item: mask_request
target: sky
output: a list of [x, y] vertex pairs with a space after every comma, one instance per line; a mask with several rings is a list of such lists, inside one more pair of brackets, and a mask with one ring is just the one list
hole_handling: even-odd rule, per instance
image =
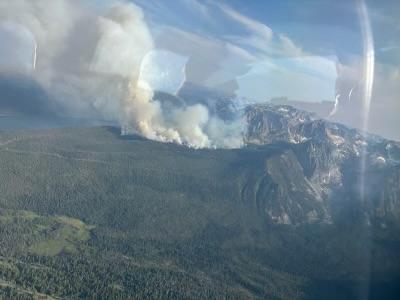
[[[278, 1], [218, 0], [54, 0], [38, 0], [34, 2], [27, 0], [15, 0], [15, 2], [0, 1], [0, 71], [18, 70], [27, 73], [58, 90], [71, 92], [70, 86], [78, 99], [91, 92], [91, 82], [85, 83], [83, 90], [81, 76], [90, 77], [94, 73], [111, 73], [125, 78], [132, 75], [132, 65], [138, 68], [140, 86], [175, 94], [186, 81], [227, 92], [252, 102], [263, 102], [279, 97], [306, 102], [337, 101], [338, 107], [331, 119], [359, 129], [363, 115], [362, 101], [365, 82], [364, 38], [360, 24], [360, 5], [364, 0], [282, 0]], [[400, 3], [395, 0], [365, 0], [373, 33], [375, 66], [369, 125], [369, 130], [387, 137], [400, 140], [400, 121], [397, 115], [400, 111]], [[126, 8], [127, 3], [135, 3], [134, 17], [127, 24], [124, 15], [108, 16], [110, 8], [116, 3]], [[114, 85], [110, 84], [106, 94], [114, 93]], [[67, 82], [58, 86], [61, 78]], [[106, 35], [98, 41], [99, 35]], [[77, 107], [83, 102], [76, 101]]]
[[[257, 102], [266, 101], [276, 97], [286, 97], [290, 99], [309, 102], [334, 101], [339, 94], [340, 108], [333, 119], [354, 127], [360, 127], [362, 115], [360, 105], [364, 67], [363, 62], [363, 37], [360, 24], [359, 1], [344, 0], [262, 1], [227, 0], [222, 1], [202, 0], [149, 1], [145, 0], [133, 0], [144, 12], [153, 34], [157, 47], [169, 50], [187, 58], [186, 80], [215, 88], [227, 88], [237, 95]], [[400, 23], [400, 2], [389, 0], [367, 0], [366, 2], [373, 33], [375, 52], [375, 71], [369, 131], [400, 140], [400, 121], [397, 115], [400, 111]], [[350, 93], [352, 99], [347, 99]]]
[[[195, 56], [189, 64], [188, 79], [210, 85], [234, 79], [240, 85], [236, 92], [241, 96], [248, 97], [258, 101], [264, 101], [274, 97], [286, 96], [290, 98], [295, 97], [307, 101], [335, 100], [336, 61], [347, 61], [361, 52], [362, 43], [355, 6], [351, 1], [259, 1], [199, 1], [193, 0], [155, 1], [135, 0], [137, 4], [143, 8], [156, 36], [160, 47], [167, 47], [177, 52], [190, 57]], [[263, 82], [263, 88], [254, 88], [256, 82]], [[286, 81], [291, 83], [291, 90], [288, 91]], [[177, 38], [181, 43], [176, 43]]]

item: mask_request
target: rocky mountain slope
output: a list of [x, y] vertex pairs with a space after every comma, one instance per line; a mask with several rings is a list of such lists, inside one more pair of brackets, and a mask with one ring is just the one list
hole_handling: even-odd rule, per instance
[[[399, 227], [385, 220], [391, 216], [384, 214], [386, 228], [379, 221], [367, 224], [362, 217], [369, 206], [360, 206], [346, 190], [326, 192], [313, 176], [317, 164], [311, 163], [315, 156], [301, 150], [308, 144], [282, 142], [264, 145], [253, 145], [240, 149], [196, 149], [150, 141], [137, 136], [120, 136], [118, 128], [99, 127], [0, 132], [0, 297], [30, 299], [45, 295], [55, 298], [132, 299], [363, 299], [360, 295], [370, 292], [372, 298], [397, 299], [400, 274], [399, 245]], [[397, 178], [378, 168], [373, 183], [385, 182], [384, 195], [397, 184]], [[348, 164], [341, 171], [352, 180], [342, 179], [350, 191], [357, 175]], [[389, 202], [383, 197], [385, 205], [394, 213], [397, 204]]]
[[[279, 156], [266, 161], [262, 176], [269, 176], [262, 184], [256, 183], [259, 190], [256, 196], [256, 203], [261, 203], [266, 217], [278, 223], [293, 224], [308, 222], [331, 222], [350, 218], [365, 222], [381, 222], [382, 227], [388, 222], [400, 219], [400, 190], [397, 185], [400, 168], [400, 143], [372, 135], [363, 133], [358, 130], [325, 120], [314, 114], [285, 105], [243, 103], [233, 96], [187, 83], [177, 96], [158, 95], [158, 100], [165, 105], [177, 105], [183, 106], [199, 103], [207, 107], [211, 114], [229, 123], [244, 120], [247, 124], [244, 140], [246, 147], [270, 145], [280, 145], [286, 150]], [[274, 183], [269, 185], [266, 181]]]
[[[358, 212], [358, 216], [368, 222], [379, 219], [400, 219], [400, 191], [397, 179], [400, 173], [400, 150], [399, 143], [368, 134], [364, 134], [357, 130], [348, 128], [339, 124], [320, 119], [315, 115], [286, 106], [279, 105], [275, 106], [261, 104], [247, 107], [246, 114], [248, 125], [246, 140], [247, 144], [263, 145], [277, 143], [286, 143], [290, 145], [291, 151], [301, 166], [303, 176], [309, 185], [315, 202], [323, 203], [324, 211], [328, 213], [328, 217], [345, 216], [349, 207]], [[287, 212], [283, 211], [281, 216], [291, 216]], [[312, 216], [317, 215], [312, 211]]]
[[[399, 299], [400, 266], [399, 181], [399, 144], [319, 119], [314, 115], [285, 106], [255, 105], [234, 105], [223, 95], [223, 101], [203, 103], [214, 107], [210, 112], [229, 122], [244, 115], [249, 129], [245, 137], [246, 147], [239, 149], [194, 149], [173, 144], [153, 142], [138, 136], [121, 136], [118, 127], [90, 127], [0, 131], [0, 298], [11, 299], [63, 298], [70, 299], [363, 299]], [[162, 105], [185, 106], [190, 93], [184, 97], [158, 94], [165, 100]], [[365, 156], [365, 172], [360, 171]], [[364, 181], [364, 198], [360, 193]]]

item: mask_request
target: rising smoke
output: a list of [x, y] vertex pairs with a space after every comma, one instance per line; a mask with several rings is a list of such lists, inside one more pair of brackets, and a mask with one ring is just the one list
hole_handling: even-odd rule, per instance
[[[0, 22], [11, 24], [16, 36], [21, 36], [22, 30], [26, 36], [32, 36], [33, 40], [22, 43], [31, 53], [30, 71], [20, 69], [18, 63], [14, 64], [16, 72], [25, 72], [41, 84], [54, 101], [60, 102], [68, 113], [90, 116], [99, 114], [105, 119], [118, 122], [123, 129], [123, 133], [137, 132], [148, 138], [165, 142], [173, 142], [198, 148], [211, 147], [224, 147], [233, 148], [242, 146], [242, 127], [239, 122], [232, 122], [228, 124], [209, 113], [208, 108], [200, 104], [175, 108], [165, 111], [160, 102], [153, 100], [154, 91], [148, 86], [143, 89], [143, 79], [140, 78], [142, 62], [148, 53], [154, 50], [154, 42], [141, 10], [133, 4], [119, 1], [111, 1], [103, 7], [90, 7], [91, 1], [66, 0], [16, 0], [0, 2]], [[11, 53], [16, 44], [8, 43]]]

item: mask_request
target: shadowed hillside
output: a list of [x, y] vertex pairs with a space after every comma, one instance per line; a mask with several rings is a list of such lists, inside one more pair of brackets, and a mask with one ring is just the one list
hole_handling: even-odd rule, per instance
[[[318, 199], [312, 190], [293, 145], [283, 143], [251, 147], [238, 150], [196, 150], [171, 144], [153, 142], [136, 136], [120, 137], [117, 130], [107, 127], [8, 132], [0, 135], [1, 205], [0, 291], [6, 297], [29, 297], [40, 294], [56, 297], [105, 298], [163, 298], [252, 299], [335, 299], [353, 298], [366, 292], [373, 298], [395, 299], [399, 292], [397, 287], [400, 265], [397, 253], [400, 249], [399, 228], [393, 223], [387, 227], [369, 226], [356, 219], [345, 222], [331, 218], [330, 206]], [[283, 212], [287, 212], [293, 225], [287, 225]]]

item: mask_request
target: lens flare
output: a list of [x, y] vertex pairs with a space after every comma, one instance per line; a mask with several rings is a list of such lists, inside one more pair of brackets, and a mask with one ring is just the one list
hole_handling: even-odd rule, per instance
[[[366, 4], [364, 0], [356, 0], [357, 7], [359, 13], [360, 25], [363, 41], [363, 75], [364, 83], [363, 81], [362, 99], [363, 103], [362, 110], [362, 129], [365, 135], [368, 130], [369, 117], [374, 77], [375, 59], [373, 33], [370, 20]], [[361, 202], [365, 202], [366, 194], [366, 166], [368, 151], [368, 145], [366, 142], [362, 149], [361, 154], [360, 196]], [[370, 271], [367, 275], [369, 276], [365, 283], [360, 286], [360, 299], [368, 299], [369, 297], [371, 265], [371, 241], [370, 239], [369, 250], [369, 261], [367, 266]], [[370, 220], [368, 218], [366, 223], [370, 224]], [[368, 234], [372, 234], [370, 231]]]
[[337, 112], [339, 104], [339, 100], [341, 96], [340, 94], [337, 94], [335, 98], [335, 101], [333, 110], [330, 112], [329, 117], [333, 117]]
[[[362, 98], [363, 102], [362, 129], [364, 133], [368, 131], [368, 128], [370, 109], [374, 78], [375, 61], [374, 42], [370, 19], [366, 5], [364, 0], [357, 0], [357, 5], [359, 12], [360, 23], [363, 40], [363, 67], [364, 65], [363, 75], [364, 81]], [[365, 146], [362, 151], [361, 164], [361, 180], [360, 191], [361, 199], [364, 200], [365, 196], [365, 181], [366, 163], [367, 149]]]
[[34, 48], [33, 50], [32, 67], [33, 71], [36, 70], [37, 54], [37, 47], [38, 49], [37, 44], [35, 40]]

